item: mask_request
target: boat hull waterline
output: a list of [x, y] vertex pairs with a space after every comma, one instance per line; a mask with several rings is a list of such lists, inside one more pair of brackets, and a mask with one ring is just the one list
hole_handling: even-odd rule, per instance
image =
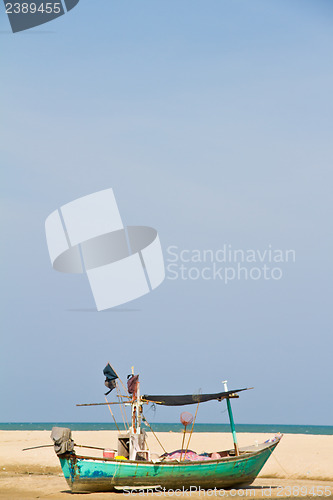
[[85, 457], [73, 453], [59, 457], [64, 475], [72, 492], [84, 492], [111, 491], [121, 489], [165, 488], [169, 489], [198, 487], [206, 489], [216, 488], [220, 489], [251, 484], [257, 476], [279, 442], [281, 438], [277, 436], [274, 441], [253, 447], [251, 451], [244, 452], [239, 456], [231, 456], [215, 460], [192, 462], [187, 461], [179, 462], [148, 462]]

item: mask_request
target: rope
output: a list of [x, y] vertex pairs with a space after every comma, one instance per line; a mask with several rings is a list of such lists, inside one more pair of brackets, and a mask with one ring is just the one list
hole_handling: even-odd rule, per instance
[[105, 399], [107, 404], [112, 417], [117, 428], [120, 433], [120, 430], [118, 426], [112, 411], [108, 401], [105, 395]]
[[128, 391], [126, 387], [119, 376], [118, 377], [118, 378], [123, 387], [125, 391], [125, 393], [129, 394], [128, 393]]
[[269, 447], [269, 450], [272, 456], [273, 456], [277, 463], [281, 468], [283, 470], [287, 477], [288, 479], [290, 476], [290, 474], [286, 471], [282, 465], [273, 453], [274, 449], [273, 452]]
[[143, 420], [147, 425], [151, 431], [161, 447], [166, 454], [167, 452], [160, 441], [152, 428], [144, 416], [142, 414], [142, 418]]

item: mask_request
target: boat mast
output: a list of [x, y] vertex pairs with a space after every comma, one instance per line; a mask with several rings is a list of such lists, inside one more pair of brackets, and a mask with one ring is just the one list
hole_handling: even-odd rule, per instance
[[142, 406], [140, 392], [140, 383], [138, 379], [137, 388], [136, 406], [137, 410], [136, 408], [137, 429], [137, 433], [140, 434], [141, 430], [141, 422], [142, 410]]
[[[141, 428], [142, 410], [142, 405], [140, 393], [140, 384], [138, 379], [136, 389], [136, 395], [135, 399], [133, 398], [131, 405], [132, 415], [131, 428], [131, 432], [132, 434], [136, 434], [136, 433], [140, 434], [141, 431], [140, 426]], [[132, 375], [134, 375], [134, 368], [132, 365]]]
[[[235, 452], [236, 456], [239, 456], [239, 449], [238, 445], [236, 432], [235, 427], [232, 410], [231, 406], [230, 399], [228, 396], [226, 399], [230, 423], [233, 439]], [[224, 391], [228, 393], [227, 380], [226, 380], [221, 382], [224, 384]]]

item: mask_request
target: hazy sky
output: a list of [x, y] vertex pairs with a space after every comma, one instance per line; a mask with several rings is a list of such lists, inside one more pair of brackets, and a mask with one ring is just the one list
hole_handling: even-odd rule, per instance
[[[236, 423], [332, 424], [332, 247], [333, 3], [329, 0], [142, 0], [138, 1], [82, 0], [69, 14], [36, 29], [12, 35], [7, 17], [1, 4], [2, 124], [2, 259], [1, 410], [0, 421], [109, 421], [107, 408], [75, 408], [77, 402], [104, 401], [103, 366], [110, 360], [124, 380], [133, 364], [140, 375], [143, 393], [168, 393], [217, 392], [222, 390], [221, 380], [228, 379], [230, 388], [252, 386], [256, 388], [233, 402]], [[284, 276], [278, 280], [234, 280], [227, 284], [220, 280], [166, 280], [156, 291], [118, 308], [97, 313], [86, 276], [57, 273], [50, 264], [44, 233], [44, 220], [53, 210], [78, 197], [112, 186], [125, 225], [147, 225], [157, 228], [166, 260], [170, 245], [183, 249], [222, 249], [224, 244], [243, 249], [294, 249], [297, 261], [280, 264]], [[198, 422], [227, 422], [224, 404], [210, 403], [199, 409]], [[158, 409], [151, 421], [178, 421], [180, 409]]]

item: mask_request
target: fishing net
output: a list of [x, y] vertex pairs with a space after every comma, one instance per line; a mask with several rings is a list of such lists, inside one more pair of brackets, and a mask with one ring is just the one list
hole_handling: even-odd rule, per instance
[[185, 411], [186, 412], [182, 412], [180, 416], [180, 420], [181, 422], [185, 427], [191, 424], [192, 424], [194, 416], [190, 413]]

